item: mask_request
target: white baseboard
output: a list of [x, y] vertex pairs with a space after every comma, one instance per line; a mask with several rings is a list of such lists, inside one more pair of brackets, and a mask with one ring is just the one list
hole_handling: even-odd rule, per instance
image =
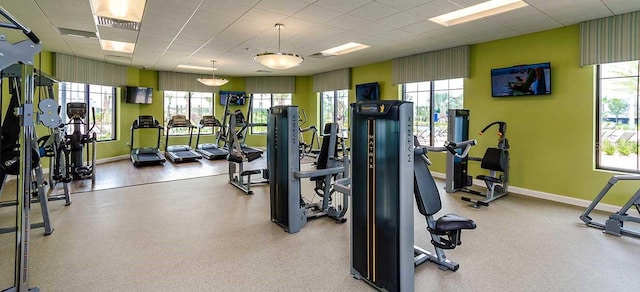
[[[96, 159], [96, 165], [112, 162], [128, 159], [130, 158], [130, 155], [126, 154], [127, 155], [122, 155], [111, 157], [99, 159]], [[43, 175], [46, 177], [48, 177], [49, 169], [49, 167], [45, 167], [44, 169], [43, 167]]]
[[122, 155], [111, 157], [99, 159], [96, 160], [96, 164], [101, 164], [106, 163], [123, 160], [131, 158], [129, 154], [124, 154], [126, 155]]
[[[517, 187], [509, 185], [509, 192], [531, 197], [562, 203], [585, 208], [589, 206], [592, 201], [570, 197], [549, 193]], [[609, 204], [601, 203], [594, 208], [597, 210], [614, 213], [620, 210], [621, 206], [617, 206]], [[432, 171], [432, 175], [436, 178], [443, 179], [443, 181], [446, 177], [445, 173], [433, 172]], [[484, 183], [480, 181], [474, 179], [474, 184], [481, 187], [485, 187]], [[594, 193], [594, 197], [598, 194]]]

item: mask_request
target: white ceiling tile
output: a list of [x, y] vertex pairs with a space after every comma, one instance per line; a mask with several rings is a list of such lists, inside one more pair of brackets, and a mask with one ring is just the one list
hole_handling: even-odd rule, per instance
[[295, 14], [294, 13], [294, 17], [310, 21], [317, 23], [324, 23], [341, 15], [339, 12], [319, 6], [314, 4], [314, 5], [309, 6]]
[[373, 21], [379, 20], [381, 19], [399, 12], [399, 10], [376, 2], [372, 2], [363, 6], [358, 9], [351, 12], [348, 14], [354, 16]]
[[401, 28], [399, 29], [403, 30], [416, 34], [424, 33], [436, 30], [443, 28], [443, 26], [427, 20], [425, 20], [411, 25], [409, 25]]
[[255, 7], [255, 8], [279, 14], [288, 15], [293, 15], [298, 11], [310, 5], [308, 3], [296, 0], [261, 0]]
[[404, 11], [427, 3], [432, 1], [434, 0], [376, 0], [376, 2], [378, 2], [393, 8]]
[[424, 18], [427, 19], [443, 14], [454, 11], [460, 8], [459, 6], [445, 0], [435, 0], [422, 5], [421, 5], [412, 9], [411, 12]]
[[426, 19], [413, 13], [409, 12], [400, 12], [377, 21], [388, 26], [395, 28], [400, 28], [426, 20]]
[[462, 8], [464, 8], [482, 3], [488, 1], [486, 0], [447, 0], [450, 2]]
[[553, 19], [532, 7], [526, 7], [490, 17], [488, 19], [509, 28], [522, 34], [551, 29], [561, 27], [562, 25]]
[[355, 9], [372, 2], [374, 0], [347, 0], [349, 1], [341, 0], [319, 0], [313, 4], [325, 8], [340, 12], [345, 13], [349, 12]]
[[353, 29], [352, 31], [360, 33], [367, 35], [375, 35], [384, 34], [389, 32], [393, 30], [395, 28], [380, 23], [378, 22], [373, 22], [366, 25]]
[[627, 13], [629, 12], [640, 11], [640, 1], [617, 0], [602, 0], [602, 1], [613, 13], [617, 15]]
[[369, 21], [355, 16], [347, 15], [343, 15], [333, 19], [329, 22], [328, 21], [327, 25], [334, 26], [340, 28], [344, 30], [350, 30], [370, 23]]
[[294, 17], [289, 17], [284, 20], [280, 22], [286, 26], [282, 29], [283, 34], [289, 35], [289, 36], [297, 34], [305, 31], [317, 25], [317, 23], [302, 19]]
[[552, 1], [540, 0], [528, 0], [529, 4], [564, 25], [569, 25], [592, 19], [604, 17], [612, 15], [612, 12], [599, 0], [580, 0], [577, 6], [575, 0], [556, 0]]
[[272, 26], [282, 21], [288, 17], [283, 14], [279, 14], [254, 8], [247, 12], [238, 19], [238, 22], [249, 22], [254, 23], [271, 25]]
[[394, 29], [392, 30], [382, 34], [377, 35], [377, 38], [379, 38], [385, 41], [396, 41], [400, 40], [405, 39], [411, 36], [415, 36], [415, 34], [402, 30], [398, 29]]

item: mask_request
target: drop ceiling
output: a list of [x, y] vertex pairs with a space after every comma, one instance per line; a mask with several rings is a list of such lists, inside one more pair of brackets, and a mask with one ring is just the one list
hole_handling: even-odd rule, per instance
[[[485, 0], [179, 0], [147, 0], [143, 19], [137, 31], [126, 27], [96, 26], [89, 0], [0, 0], [0, 5], [39, 36], [46, 51], [57, 52], [134, 67], [168, 71], [202, 73], [202, 71], [177, 69], [178, 65], [210, 67], [211, 59], [216, 59], [216, 75], [231, 76], [279, 76], [306, 75], [389, 60], [393, 58], [462, 45], [478, 43], [567, 26], [588, 20], [640, 10], [640, 0], [525, 0], [530, 6], [468, 23], [446, 27], [427, 21], [432, 17], [483, 2]], [[253, 60], [254, 54], [278, 51], [277, 22], [285, 25], [281, 32], [281, 52], [302, 54], [306, 59], [300, 66], [285, 70], [274, 70], [264, 67]], [[131, 54], [103, 51], [97, 38], [79, 37], [60, 33], [66, 30], [77, 31], [87, 34], [96, 33], [102, 38], [135, 43], [135, 51]], [[310, 55], [347, 42], [356, 42], [372, 46], [368, 49], [341, 56], [315, 58]], [[13, 43], [24, 38], [20, 33], [6, 29], [0, 30]]]

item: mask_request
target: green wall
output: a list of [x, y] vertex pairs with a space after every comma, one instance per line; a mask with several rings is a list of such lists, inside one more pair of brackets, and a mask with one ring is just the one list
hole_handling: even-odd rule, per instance
[[[473, 133], [492, 121], [500, 120], [508, 122], [507, 136], [511, 145], [511, 185], [523, 188], [588, 200], [594, 197], [613, 173], [595, 170], [595, 68], [591, 66], [579, 67], [580, 50], [579, 27], [575, 25], [569, 27], [484, 43], [472, 46], [471, 55], [471, 77], [465, 80], [464, 104], [471, 112], [470, 127]], [[490, 69], [495, 68], [551, 61], [551, 95], [544, 96], [491, 98]], [[635, 189], [629, 184], [622, 184], [613, 190], [604, 202], [620, 205], [624, 203]], [[484, 148], [497, 144], [497, 136], [477, 137], [480, 145], [472, 151], [472, 156], [481, 156]], [[476, 166], [469, 171], [474, 174], [479, 172]]]

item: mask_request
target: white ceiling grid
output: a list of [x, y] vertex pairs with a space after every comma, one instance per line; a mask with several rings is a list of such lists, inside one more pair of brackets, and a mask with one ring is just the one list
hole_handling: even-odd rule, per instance
[[[58, 52], [130, 66], [160, 70], [189, 72], [175, 68], [180, 64], [211, 67], [210, 59], [216, 59], [217, 75], [228, 76], [247, 76], [308, 75], [326, 71], [384, 61], [403, 56], [460, 45], [477, 43], [571, 25], [587, 20], [640, 10], [640, 0], [525, 0], [530, 6], [472, 22], [449, 27], [444, 27], [427, 20], [432, 17], [483, 2], [485, 0], [188, 0], [172, 1], [148, 0], [139, 32], [96, 26], [90, 9], [90, 0], [0, 0], [0, 5], [33, 30], [41, 38], [44, 50]], [[281, 51], [303, 55], [306, 59], [300, 66], [286, 70], [271, 70], [253, 61], [254, 54], [278, 50], [276, 22], [286, 25], [281, 32]], [[136, 43], [134, 54], [126, 54], [101, 50], [98, 40], [60, 35], [58, 27], [99, 33], [102, 38]], [[354, 41], [370, 45], [368, 49], [341, 56], [322, 58], [308, 57], [315, 53], [350, 41]], [[2, 30], [9, 40], [17, 41], [24, 38], [16, 32]]]

